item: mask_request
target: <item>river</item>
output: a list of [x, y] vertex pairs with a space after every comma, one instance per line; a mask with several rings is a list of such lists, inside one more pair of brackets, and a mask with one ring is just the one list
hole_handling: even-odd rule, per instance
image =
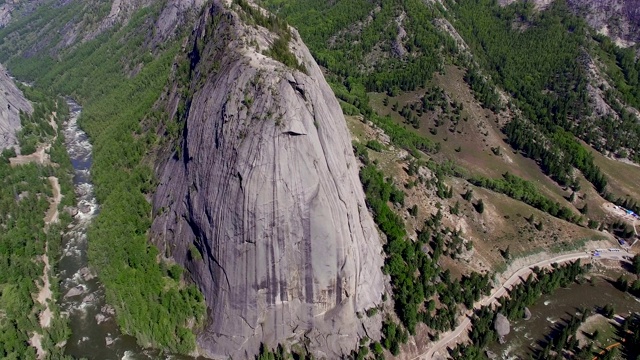
[[122, 334], [119, 330], [113, 314], [113, 309], [106, 305], [104, 288], [88, 267], [87, 244], [87, 230], [92, 220], [100, 210], [95, 198], [90, 173], [92, 161], [92, 147], [86, 133], [79, 128], [77, 122], [82, 109], [77, 103], [67, 100], [71, 114], [63, 129], [67, 149], [75, 172], [73, 181], [76, 195], [78, 212], [63, 238], [63, 253], [58, 265], [61, 284], [61, 295], [60, 304], [62, 311], [69, 315], [71, 335], [67, 342], [66, 349], [67, 354], [75, 357], [99, 360], [128, 359], [146, 359], [170, 358], [190, 359], [182, 356], [163, 356], [157, 351], [144, 349], [137, 345], [135, 338]]

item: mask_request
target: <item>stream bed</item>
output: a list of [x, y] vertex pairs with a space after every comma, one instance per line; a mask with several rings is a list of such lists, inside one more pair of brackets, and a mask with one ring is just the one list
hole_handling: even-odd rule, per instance
[[104, 288], [95, 275], [88, 267], [87, 244], [87, 230], [92, 220], [100, 210], [95, 198], [90, 173], [92, 161], [92, 146], [89, 141], [87, 134], [78, 127], [77, 121], [82, 110], [80, 106], [71, 100], [67, 100], [71, 115], [69, 120], [64, 124], [63, 131], [66, 145], [74, 170], [74, 188], [77, 200], [77, 212], [64, 237], [62, 255], [58, 264], [61, 293], [60, 304], [61, 310], [69, 315], [71, 334], [66, 345], [66, 353], [74, 357], [99, 360], [124, 359], [156, 359], [160, 358], [189, 359], [181, 356], [162, 355], [157, 351], [144, 349], [137, 345], [135, 338], [122, 334], [116, 324], [113, 307], [106, 305]]

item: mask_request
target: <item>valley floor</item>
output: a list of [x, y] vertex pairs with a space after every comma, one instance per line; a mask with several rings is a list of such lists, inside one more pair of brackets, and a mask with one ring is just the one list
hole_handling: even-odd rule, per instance
[[[534, 267], [544, 268], [549, 267], [553, 264], [561, 264], [584, 259], [588, 259], [592, 261], [605, 260], [615, 260], [621, 263], [631, 263], [630, 259], [636, 253], [621, 251], [609, 251], [607, 250], [600, 252], [600, 256], [596, 258], [590, 253], [597, 248], [592, 246], [592, 248], [565, 254], [545, 260], [532, 263], [521, 267], [492, 289], [491, 295], [485, 297], [474, 304], [474, 309], [495, 304], [499, 298], [508, 295], [509, 290], [526, 279], [531, 274]], [[447, 353], [447, 348], [453, 346], [466, 338], [466, 333], [472, 326], [471, 320], [472, 311], [468, 311], [459, 317], [459, 325], [454, 330], [442, 335], [441, 339], [429, 346], [427, 351], [413, 358], [413, 359], [428, 360], [445, 358]], [[504, 279], [507, 274], [503, 273], [498, 277]]]

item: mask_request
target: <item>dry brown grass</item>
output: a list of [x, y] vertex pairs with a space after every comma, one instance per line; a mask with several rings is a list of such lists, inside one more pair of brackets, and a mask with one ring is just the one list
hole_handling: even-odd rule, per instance
[[[507, 119], [505, 114], [495, 114], [488, 110], [482, 108], [475, 99], [470, 89], [463, 79], [464, 71], [454, 66], [446, 66], [445, 75], [436, 74], [432, 83], [442, 88], [453, 100], [463, 104], [462, 118], [467, 117], [468, 121], [460, 121], [455, 132], [449, 131], [447, 124], [438, 127], [437, 135], [430, 134], [429, 128], [434, 127], [434, 116], [426, 113], [421, 119], [421, 125], [417, 132], [426, 137], [441, 144], [441, 151], [436, 156], [442, 159], [452, 159], [472, 175], [479, 175], [492, 178], [499, 178], [507, 171], [534, 183], [544, 195], [577, 212], [577, 208], [565, 199], [571, 194], [541, 172], [539, 166], [532, 160], [525, 157], [521, 154], [513, 151], [507, 143], [500, 129]], [[405, 103], [417, 101], [425, 93], [424, 89], [415, 92], [405, 93], [390, 99], [388, 107], [383, 106], [383, 100], [386, 94], [369, 94], [372, 107], [382, 115], [389, 115], [400, 124], [405, 120], [396, 112], [392, 111], [391, 107], [397, 100], [401, 108]], [[495, 155], [491, 149], [500, 147], [500, 155]], [[410, 126], [405, 125], [409, 129], [414, 129]]]
[[[454, 194], [451, 199], [440, 199], [433, 188], [429, 188], [424, 184], [418, 184], [410, 189], [404, 186], [418, 177], [407, 175], [408, 165], [404, 159], [406, 152], [389, 145], [383, 152], [369, 151], [369, 156], [385, 174], [392, 177], [397, 186], [403, 189], [406, 194], [404, 208], [396, 208], [398, 214], [404, 219], [409, 237], [415, 239], [426, 219], [441, 209], [443, 216], [443, 225], [452, 229], [463, 230], [463, 237], [473, 243], [473, 249], [460, 255], [456, 260], [444, 259], [440, 261], [443, 268], [451, 270], [453, 275], [459, 276], [470, 271], [484, 271], [502, 269], [506, 264], [501, 252], [508, 248], [513, 258], [543, 251], [557, 251], [564, 248], [575, 246], [583, 241], [605, 238], [603, 234], [553, 217], [521, 202], [512, 199], [504, 195], [470, 185], [466, 180], [458, 178], [449, 178], [446, 182], [447, 186], [452, 186]], [[356, 117], [347, 117], [347, 122], [353, 138], [363, 142], [375, 138], [379, 133]], [[472, 205], [479, 199], [483, 199], [485, 206], [484, 214], [479, 214]], [[467, 188], [473, 188], [474, 200], [468, 202], [461, 197]], [[407, 210], [414, 205], [418, 205], [418, 216], [412, 217]], [[457, 201], [460, 205], [460, 215], [453, 215], [450, 211]], [[542, 231], [535, 228], [536, 223], [542, 223]], [[527, 219], [534, 215], [535, 222], [530, 223]]]

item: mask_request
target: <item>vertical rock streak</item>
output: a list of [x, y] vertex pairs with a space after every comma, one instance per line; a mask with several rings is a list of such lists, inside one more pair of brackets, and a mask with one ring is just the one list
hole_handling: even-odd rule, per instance
[[[193, 81], [202, 87], [192, 87], [192, 96], [185, 125], [182, 156], [168, 160], [158, 166], [160, 184], [154, 198], [155, 217], [152, 228], [154, 242], [187, 268], [204, 294], [209, 308], [209, 321], [198, 342], [208, 356], [243, 358], [256, 354], [261, 343], [274, 347], [277, 343], [299, 342], [321, 357], [334, 358], [353, 349], [364, 334], [363, 321], [369, 334], [379, 333], [379, 319], [358, 319], [356, 314], [379, 303], [383, 289], [381, 243], [365, 204], [349, 134], [339, 105], [318, 67], [294, 30], [289, 48], [308, 70], [308, 74], [293, 70], [257, 51], [255, 43], [263, 49], [276, 38], [265, 29], [244, 24], [236, 13], [213, 4], [194, 31], [194, 48], [198, 47], [199, 61], [192, 65]], [[205, 29], [214, 18], [218, 19], [214, 33], [207, 39]], [[221, 70], [211, 72], [214, 63]], [[193, 253], [196, 247], [203, 258]]]

